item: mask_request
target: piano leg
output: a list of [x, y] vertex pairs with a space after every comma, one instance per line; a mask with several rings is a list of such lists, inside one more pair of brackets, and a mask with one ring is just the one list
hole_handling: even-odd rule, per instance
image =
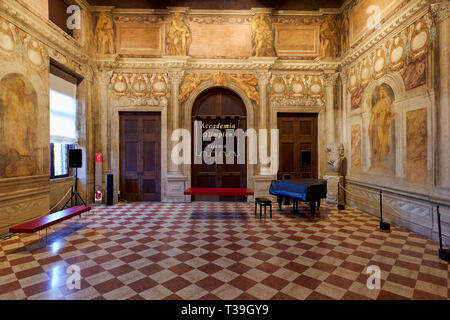
[[298, 200], [296, 199], [292, 199], [292, 204], [293, 208], [292, 213], [298, 214], [299, 213], [298, 208]]
[[280, 211], [282, 209], [282, 205], [283, 197], [279, 196], [277, 196], [277, 200]]
[[312, 218], [314, 218], [315, 212], [315, 201], [311, 201], [309, 202], [311, 214]]

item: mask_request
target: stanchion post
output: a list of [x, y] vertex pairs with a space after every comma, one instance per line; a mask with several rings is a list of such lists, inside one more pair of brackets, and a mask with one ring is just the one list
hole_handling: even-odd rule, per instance
[[439, 240], [440, 245], [439, 252], [439, 258], [445, 261], [450, 261], [450, 250], [446, 249], [443, 248], [442, 237], [441, 224], [440, 217], [439, 206], [438, 204], [436, 209], [437, 211], [438, 226]]
[[338, 181], [338, 185], [337, 200], [337, 204], [338, 210], [343, 210], [345, 209], [345, 205], [340, 203], [340, 189], [341, 187], [339, 182]]
[[390, 231], [390, 224], [388, 223], [383, 222], [383, 218], [382, 213], [383, 215], [382, 208], [382, 190], [379, 191], [380, 205], [379, 203], [380, 209], [380, 228], [381, 230]]

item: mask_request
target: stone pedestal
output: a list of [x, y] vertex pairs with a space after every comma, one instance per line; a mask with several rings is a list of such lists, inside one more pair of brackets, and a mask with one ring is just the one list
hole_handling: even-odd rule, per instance
[[[338, 204], [344, 205], [344, 193], [342, 189], [343, 188], [341, 188], [338, 193], [338, 183], [342, 187], [343, 186], [344, 178], [343, 176], [333, 175], [324, 175], [323, 177], [327, 182], [327, 193], [326, 204], [332, 206], [338, 206]], [[338, 194], [340, 198], [338, 203], [338, 201]]]
[[[270, 184], [273, 179], [277, 178], [272, 176], [266, 175], [256, 175], [258, 176], [254, 176], [254, 197], [265, 197], [270, 199], [273, 200], [277, 198], [275, 197], [270, 195], [269, 192]], [[249, 201], [253, 202], [253, 197], [249, 197]]]
[[185, 177], [187, 176], [177, 175], [171, 175], [167, 177], [167, 200], [162, 202], [187, 202], [186, 198], [187, 198], [184, 194], [185, 187], [187, 178]]

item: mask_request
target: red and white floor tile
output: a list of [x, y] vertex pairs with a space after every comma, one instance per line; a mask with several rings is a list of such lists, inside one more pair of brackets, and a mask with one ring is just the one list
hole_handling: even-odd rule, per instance
[[[321, 207], [319, 216], [312, 221], [307, 208], [301, 208], [302, 214], [293, 215], [288, 207], [280, 211], [274, 206], [273, 219], [255, 217], [253, 204], [240, 203], [236, 212], [236, 204], [198, 202], [177, 204], [155, 203], [139, 203], [96, 207], [80, 219], [75, 218], [49, 228], [47, 244], [44, 231], [39, 242], [37, 234], [16, 236], [0, 242], [0, 299], [450, 299], [450, 265], [437, 257], [438, 244], [406, 230], [393, 226], [390, 233], [379, 231], [377, 218], [353, 209], [340, 211], [330, 207]], [[365, 271], [371, 264], [381, 268], [381, 289], [371, 289], [366, 286], [369, 275]], [[75, 274], [76, 268], [80, 270], [80, 289], [69, 287]]]

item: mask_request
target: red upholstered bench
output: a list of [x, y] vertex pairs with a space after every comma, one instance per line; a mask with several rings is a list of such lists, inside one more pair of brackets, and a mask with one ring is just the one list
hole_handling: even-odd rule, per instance
[[254, 191], [252, 189], [248, 188], [188, 188], [188, 189], [184, 191], [184, 195], [209, 195], [230, 196], [243, 196], [254, 195]]
[[83, 213], [91, 210], [91, 207], [87, 206], [75, 206], [46, 216], [45, 216], [27, 222], [16, 226], [9, 229], [9, 233], [33, 233], [49, 227], [53, 225]]

